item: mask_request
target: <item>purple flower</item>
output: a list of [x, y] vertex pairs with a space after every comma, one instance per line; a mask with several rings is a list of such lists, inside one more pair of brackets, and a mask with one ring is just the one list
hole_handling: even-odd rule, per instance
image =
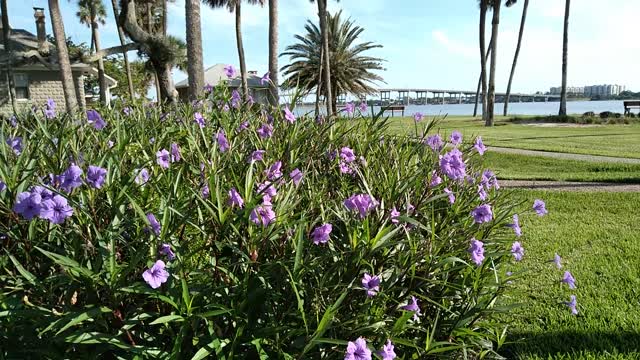
[[565, 304], [570, 308], [570, 309], [573, 315], [577, 315], [578, 313], [577, 306], [577, 302], [575, 294], [570, 296], [570, 301]]
[[356, 157], [353, 150], [351, 148], [347, 147], [343, 147], [340, 151], [340, 156], [345, 162], [350, 163], [356, 160]]
[[13, 151], [16, 155], [20, 155], [23, 150], [22, 141], [22, 137], [16, 137], [12, 138], [7, 138], [6, 143], [11, 147]]
[[262, 86], [263, 85], [268, 84], [270, 81], [270, 73], [268, 72], [267, 72], [261, 77], [260, 81]]
[[377, 276], [376, 275], [372, 276], [367, 273], [366, 272], [361, 280], [361, 281], [363, 288], [367, 291], [367, 295], [368, 297], [372, 297], [376, 295], [379, 290], [379, 287], [381, 279]]
[[56, 105], [54, 100], [48, 97], [44, 112], [45, 116], [47, 119], [51, 119], [55, 117], [56, 116], [55, 109]]
[[441, 172], [451, 179], [454, 180], [463, 180], [466, 175], [466, 165], [462, 158], [462, 153], [457, 149], [453, 149], [453, 150], [440, 157], [439, 163]]
[[235, 89], [232, 91], [231, 102], [231, 106], [236, 109], [240, 108], [241, 104], [241, 97], [239, 92]]
[[132, 113], [132, 109], [128, 106], [123, 108], [123, 113], [127, 116], [128, 116]]
[[149, 144], [154, 144], [155, 142], [155, 137], [151, 137], [149, 140]]
[[450, 204], [454, 204], [456, 199], [455, 195], [449, 188], [445, 188], [443, 191], [447, 194], [448, 194], [448, 197]]
[[576, 287], [575, 283], [575, 279], [569, 271], [565, 271], [563, 278], [561, 282], [564, 283], [566, 283], [569, 287], [571, 289], [575, 289]]
[[82, 185], [82, 180], [81, 178], [82, 172], [81, 168], [74, 164], [72, 164], [68, 169], [63, 172], [60, 177], [60, 185], [61, 189], [67, 192], [71, 192], [74, 189]]
[[483, 155], [484, 154], [486, 150], [486, 146], [483, 144], [482, 139], [480, 136], [478, 136], [475, 141], [474, 147], [479, 154], [479, 155]]
[[480, 224], [488, 222], [492, 220], [493, 219], [493, 215], [491, 207], [489, 204], [483, 204], [476, 207], [473, 211], [472, 209], [471, 215], [473, 216], [475, 223]]
[[419, 122], [423, 120], [424, 119], [424, 115], [422, 113], [418, 112], [417, 111], [414, 115], [414, 120], [415, 122]]
[[95, 188], [101, 188], [104, 183], [106, 178], [107, 170], [103, 168], [96, 166], [90, 165], [87, 171], [86, 182], [91, 186]]
[[443, 148], [444, 144], [443, 140], [440, 134], [436, 134], [426, 138], [426, 143], [432, 150], [436, 152], [440, 152]]
[[473, 262], [477, 265], [481, 265], [485, 257], [484, 256], [484, 243], [472, 237], [471, 242], [468, 251], [471, 255], [471, 258]]
[[10, 122], [11, 127], [15, 128], [16, 126], [17, 128], [17, 117], [14, 115], [12, 115], [9, 120]]
[[171, 159], [170, 153], [165, 149], [161, 149], [163, 150], [159, 150], [156, 154], [157, 160], [157, 164], [166, 169], [169, 168], [170, 164], [170, 157]]
[[161, 226], [160, 224], [153, 213], [147, 213], [146, 216], [147, 219], [150, 224], [150, 230], [157, 236], [159, 236], [161, 232]]
[[321, 243], [323, 244], [328, 242], [330, 235], [332, 231], [332, 225], [328, 223], [321, 224], [323, 225], [318, 226], [312, 231], [311, 235], [313, 242], [317, 245]]
[[561, 258], [557, 253], [554, 255], [554, 259], [552, 260], [558, 269], [562, 269]]
[[273, 181], [281, 177], [282, 175], [281, 166], [282, 168], [282, 163], [281, 161], [277, 161], [272, 165], [271, 165], [269, 169], [265, 170], [265, 175], [269, 180]]
[[238, 191], [235, 188], [231, 188], [228, 192], [228, 201], [227, 203], [229, 206], [243, 208], [244, 206], [244, 201]]
[[31, 194], [37, 194], [41, 196], [42, 201], [49, 200], [53, 198], [54, 194], [53, 192], [42, 186], [35, 186], [31, 188]]
[[367, 103], [364, 101], [362, 101], [359, 105], [358, 107], [361, 113], [366, 113], [368, 109]]
[[392, 360], [396, 358], [396, 354], [394, 351], [394, 346], [391, 341], [392, 340], [388, 339], [387, 342], [380, 351], [376, 352], [381, 358], [382, 356], [382, 360]]
[[204, 85], [203, 89], [206, 93], [210, 93], [213, 92], [214, 87], [210, 84], [208, 83]]
[[182, 159], [181, 154], [181, 150], [178, 144], [176, 143], [172, 143], [171, 146], [171, 152], [170, 150], [171, 156], [171, 162], [177, 162], [181, 160]]
[[254, 150], [251, 156], [251, 161], [263, 161], [263, 158], [266, 151], [264, 150]]
[[271, 206], [262, 204], [254, 208], [250, 214], [249, 218], [254, 224], [259, 225], [266, 227], [270, 224], [275, 221], [276, 215]]
[[488, 170], [484, 170], [480, 181], [481, 185], [485, 187], [487, 191], [488, 190], [492, 189], [490, 188], [495, 188], [497, 191], [500, 187], [498, 181], [495, 175], [492, 171]]
[[365, 340], [361, 336], [354, 342], [348, 342], [347, 349], [345, 355], [344, 360], [372, 360], [372, 353], [368, 348]]
[[414, 312], [414, 314], [413, 318], [416, 322], [418, 320], [418, 316], [421, 315], [421, 311], [417, 300], [415, 296], [411, 296], [411, 302], [410, 302], [406, 305], [402, 306], [401, 309], [408, 311]]
[[354, 171], [354, 169], [350, 164], [343, 161], [342, 160], [339, 164], [339, 167], [340, 173], [345, 174], [352, 174]]
[[0, 181], [0, 192], [4, 191], [6, 188], [7, 187], [5, 182], [1, 180]]
[[18, 194], [13, 210], [27, 220], [30, 220], [39, 215], [41, 211], [42, 207], [42, 199], [39, 193], [34, 193], [26, 192], [22, 192]]
[[91, 109], [86, 111], [86, 115], [87, 117], [88, 123], [93, 125], [93, 126], [96, 130], [100, 130], [104, 128], [107, 124], [106, 123], [102, 117], [96, 110]]
[[506, 225], [509, 227], [513, 229], [516, 236], [519, 237], [522, 235], [521, 227], [520, 226], [519, 222], [519, 218], [517, 214], [514, 214], [513, 217], [513, 223]]
[[290, 173], [290, 176], [296, 186], [298, 186], [302, 180], [303, 176], [303, 173], [297, 168]]
[[514, 257], [516, 261], [521, 261], [524, 255], [524, 248], [522, 247], [520, 242], [516, 241], [512, 244], [511, 251], [511, 252]]
[[276, 196], [277, 194], [277, 190], [273, 184], [269, 181], [265, 181], [264, 183], [258, 183], [257, 186], [257, 191], [259, 194], [263, 194], [263, 197], [267, 196], [269, 199]]
[[546, 205], [544, 201], [537, 199], [534, 202], [533, 208], [535, 212], [536, 212], [538, 216], [543, 216], [547, 214], [548, 212], [546, 209]]
[[169, 273], [165, 269], [165, 263], [161, 260], [157, 260], [152, 267], [147, 270], [143, 272], [143, 278], [151, 288], [155, 289], [159, 287], [169, 279]]
[[216, 137], [218, 145], [220, 152], [224, 153], [225, 152], [229, 150], [230, 146], [225, 134], [224, 130], [219, 130], [216, 135]]
[[431, 179], [429, 185], [430, 187], [434, 187], [442, 183], [442, 180], [435, 170], [434, 170], [431, 175]]
[[110, 139], [107, 143], [107, 145], [109, 149], [113, 148], [114, 144], [115, 143], [111, 140]]
[[204, 198], [208, 198], [210, 194], [210, 190], [208, 185], [204, 185], [201, 189], [201, 196]]
[[355, 107], [356, 107], [354, 103], [352, 102], [348, 102], [350, 103], [345, 104], [344, 111], [348, 114], [350, 115], [351, 114], [355, 111]]
[[284, 108], [285, 119], [292, 124], [296, 121], [296, 117], [295, 116], [286, 105]]
[[70, 217], [73, 213], [73, 209], [69, 206], [66, 198], [60, 195], [54, 195], [52, 199], [49, 199], [42, 202], [42, 208], [40, 213], [40, 217], [49, 221], [54, 224], [60, 224], [64, 222], [66, 218]]
[[139, 185], [143, 185], [147, 183], [150, 177], [148, 170], [145, 168], [141, 169], [136, 169], [134, 170], [135, 178], [135, 183]]
[[346, 208], [351, 211], [358, 211], [361, 218], [365, 218], [371, 210], [372, 210], [377, 206], [377, 202], [374, 198], [367, 194], [355, 194], [343, 201], [343, 203]]
[[245, 121], [241, 123], [236, 130], [237, 133], [239, 133], [249, 128], [249, 122], [247, 121]]
[[224, 71], [226, 75], [228, 78], [232, 78], [236, 76], [236, 70], [234, 66], [232, 65], [228, 65], [224, 67]]
[[198, 124], [200, 128], [204, 128], [206, 124], [203, 116], [200, 112], [196, 112], [195, 114], [194, 112], [194, 122]]
[[478, 190], [477, 192], [479, 197], [481, 201], [485, 201], [488, 197], [488, 195], [484, 186], [481, 184], [482, 185], [478, 185]]
[[394, 224], [398, 224], [399, 222], [398, 217], [400, 216], [400, 212], [395, 208], [397, 207], [393, 207], [390, 213], [390, 218], [392, 223]]
[[165, 243], [161, 245], [159, 252], [161, 255], [165, 255], [170, 261], [175, 259], [175, 253], [172, 251], [171, 246], [172, 245], [168, 244]]
[[461, 145], [463, 138], [462, 134], [458, 131], [453, 131], [450, 137], [450, 142], [455, 146]]
[[273, 134], [273, 126], [267, 123], [266, 123], [256, 130], [256, 131], [258, 135], [261, 139], [265, 139], [271, 137]]

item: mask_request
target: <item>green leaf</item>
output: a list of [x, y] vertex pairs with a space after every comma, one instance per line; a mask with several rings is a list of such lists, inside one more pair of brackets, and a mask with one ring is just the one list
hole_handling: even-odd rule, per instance
[[14, 256], [10, 254], [5, 250], [9, 256], [10, 259], [16, 268], [17, 270], [27, 281], [33, 285], [36, 285], [36, 277], [31, 273], [24, 268], [21, 264]]
[[215, 351], [216, 357], [217, 359], [222, 360], [226, 359], [226, 357], [222, 356], [222, 349], [228, 344], [228, 340], [221, 340], [217, 338], [211, 342], [198, 350], [190, 360], [199, 360], [207, 358], [209, 354], [213, 351]]
[[149, 325], [165, 324], [165, 323], [170, 322], [180, 322], [185, 321], [183, 317], [179, 315], [167, 315], [158, 318], [150, 323]]

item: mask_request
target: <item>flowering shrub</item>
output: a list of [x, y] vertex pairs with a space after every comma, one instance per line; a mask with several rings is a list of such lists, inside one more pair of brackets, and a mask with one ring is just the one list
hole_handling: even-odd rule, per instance
[[90, 110], [85, 120], [56, 116], [53, 101], [44, 110], [19, 117], [16, 126], [2, 124], [0, 208], [1, 273], [0, 328], [0, 347], [13, 357], [72, 358], [188, 358], [373, 359], [448, 357], [491, 354], [504, 339], [496, 302], [508, 285], [508, 264], [523, 257], [525, 244], [513, 243], [520, 230], [512, 199], [500, 189], [494, 174], [478, 167], [478, 150], [455, 133], [448, 144], [439, 136], [416, 140], [388, 136], [384, 118], [322, 121], [244, 103], [217, 87], [203, 101], [170, 109], [131, 105], [110, 110]]

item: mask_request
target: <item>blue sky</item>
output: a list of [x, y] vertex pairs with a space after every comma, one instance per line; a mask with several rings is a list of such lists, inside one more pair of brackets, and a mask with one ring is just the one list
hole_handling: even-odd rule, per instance
[[[339, 2], [329, 0], [329, 11], [341, 10], [366, 29], [361, 40], [378, 42], [383, 48], [372, 51], [372, 55], [385, 59], [385, 71], [381, 73], [386, 83], [379, 87], [409, 87], [442, 88], [468, 90], [475, 89], [479, 73], [478, 18], [477, 0], [343, 0]], [[636, 40], [640, 31], [640, 0], [611, 0], [604, 7], [601, 0], [578, 0], [572, 2], [569, 55], [569, 86], [577, 86], [608, 83], [622, 84], [635, 91], [640, 91], [640, 42]], [[548, 91], [549, 87], [559, 85], [561, 77], [561, 55], [564, 0], [531, 0], [524, 39], [513, 87], [514, 92]], [[237, 51], [235, 45], [234, 16], [225, 9], [212, 10], [203, 5], [202, 16], [204, 59], [205, 66], [221, 63], [237, 64]], [[245, 5], [243, 9], [243, 27], [245, 51], [249, 70], [257, 70], [259, 74], [266, 72], [268, 59], [268, 8]], [[517, 38], [523, 0], [515, 7], [502, 9], [499, 35], [497, 88], [499, 92], [505, 90]], [[306, 0], [280, 0], [280, 51], [293, 42], [293, 35], [302, 31], [307, 19], [317, 20], [315, 5]], [[35, 33], [32, 6], [47, 7], [47, 0], [11, 0], [9, 4], [10, 22], [14, 28], [23, 28]], [[59, 0], [67, 32], [76, 42], [90, 42], [90, 31], [77, 22], [75, 1]], [[184, 0], [176, 0], [169, 8], [169, 33], [185, 39]], [[119, 45], [109, 0], [105, 0], [109, 15], [108, 22], [101, 31], [103, 47]], [[186, 75], [176, 70], [174, 77], [176, 81], [184, 79]], [[47, 9], [47, 32], [51, 33], [49, 14]], [[280, 66], [287, 62], [288, 58], [281, 58]]]

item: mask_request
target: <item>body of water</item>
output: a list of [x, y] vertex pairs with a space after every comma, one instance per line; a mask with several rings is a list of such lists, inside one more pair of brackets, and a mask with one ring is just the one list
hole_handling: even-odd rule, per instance
[[[416, 113], [419, 112], [425, 115], [454, 115], [469, 116], [473, 115], [474, 104], [446, 104], [442, 105], [408, 105], [405, 109], [405, 116], [411, 116]], [[567, 114], [581, 114], [591, 111], [596, 114], [605, 111], [624, 113], [623, 100], [617, 100], [613, 101], [567, 101]], [[557, 115], [559, 108], [559, 101], [552, 102], [509, 102], [509, 115]], [[295, 112], [298, 114], [305, 114], [314, 110], [313, 106], [297, 106]], [[502, 115], [504, 103], [495, 103], [495, 115]], [[481, 104], [478, 105], [478, 115], [481, 115]], [[379, 111], [380, 107], [375, 106], [373, 111]], [[400, 116], [401, 112], [395, 111], [395, 116]], [[389, 110], [388, 115], [392, 114]]]

